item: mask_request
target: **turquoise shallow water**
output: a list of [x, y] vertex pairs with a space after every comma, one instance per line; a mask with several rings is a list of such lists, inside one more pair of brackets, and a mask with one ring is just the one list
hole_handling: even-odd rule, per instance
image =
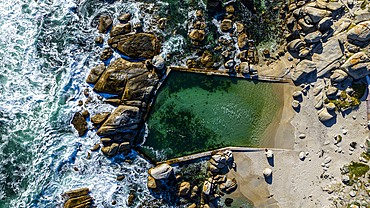
[[[195, 74], [172, 71], [167, 80], [158, 93], [149, 118], [147, 124], [148, 131], [144, 148], [145, 152], [158, 160], [164, 160], [208, 150], [230, 146], [257, 147], [263, 133], [275, 117], [281, 105], [279, 96], [274, 89], [274, 83], [260, 82], [248, 80]], [[163, 154], [158, 154], [158, 151]]]

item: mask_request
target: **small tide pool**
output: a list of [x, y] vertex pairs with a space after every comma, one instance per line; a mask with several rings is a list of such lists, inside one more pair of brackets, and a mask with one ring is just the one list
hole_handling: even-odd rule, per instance
[[282, 105], [281, 100], [281, 95], [275, 88], [278, 83], [272, 83], [225, 77], [203, 75], [183, 72], [172, 71], [166, 81], [158, 92], [147, 122], [146, 131], [143, 135], [144, 143], [141, 150], [156, 161], [161, 161], [204, 151], [230, 146], [258, 147], [261, 136], [277, 114]]

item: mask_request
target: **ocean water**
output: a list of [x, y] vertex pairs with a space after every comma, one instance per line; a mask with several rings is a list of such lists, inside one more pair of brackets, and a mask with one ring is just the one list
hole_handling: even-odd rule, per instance
[[158, 93], [146, 126], [147, 131], [143, 150], [157, 161], [161, 161], [204, 151], [231, 146], [258, 147], [262, 135], [270, 123], [272, 122], [281, 106], [281, 97], [274, 88], [278, 83], [263, 82], [234, 78], [202, 75], [196, 74], [172, 71], [166, 81]]
[[[134, 151], [126, 157], [118, 156], [110, 159], [103, 156], [101, 152], [91, 152], [91, 159], [86, 159], [87, 153], [99, 140], [94, 131], [90, 131], [83, 137], [79, 137], [70, 123], [74, 113], [82, 108], [87, 110], [92, 114], [113, 110], [112, 106], [103, 104], [85, 81], [91, 68], [100, 62], [98, 57], [104, 48], [94, 45], [94, 39], [98, 36], [97, 21], [100, 15], [110, 14], [115, 23], [120, 14], [130, 12], [133, 16], [131, 23], [137, 23], [143, 18], [145, 31], [164, 36], [161, 56], [171, 55], [170, 62], [174, 65], [185, 65], [186, 59], [181, 57], [191, 57], [196, 55], [187, 47], [188, 39], [186, 35], [188, 20], [194, 16], [197, 9], [205, 10], [204, 1], [156, 1], [152, 0], [142, 1], [124, 0], [120, 1], [58, 0], [0, 0], [0, 158], [0, 207], [62, 207], [63, 202], [59, 195], [65, 192], [84, 187], [90, 188], [96, 207], [113, 207], [110, 202], [117, 201], [116, 207], [125, 207], [130, 193], [135, 193], [134, 207], [153, 207], [155, 203], [159, 207], [170, 207], [172, 203], [166, 203], [150, 194], [146, 186], [148, 169], [153, 166]], [[157, 29], [155, 20], [164, 16], [172, 20], [165, 31]], [[204, 46], [210, 49], [216, 44], [213, 36], [209, 36]], [[86, 101], [85, 90], [93, 100], [80, 107], [76, 105], [80, 101]], [[217, 27], [218, 22], [210, 17], [208, 31]], [[237, 111], [236, 106], [225, 106], [219, 109]], [[121, 181], [116, 180], [117, 175], [125, 175], [125, 179]], [[207, 99], [205, 95], [198, 101], [202, 103]], [[154, 154], [163, 155], [160, 149]], [[104, 34], [104, 40], [108, 39], [109, 34]], [[200, 88], [200, 94], [208, 91]], [[235, 81], [231, 81], [231, 92]], [[115, 53], [115, 58], [120, 56]], [[206, 124], [212, 129], [210, 124]]]

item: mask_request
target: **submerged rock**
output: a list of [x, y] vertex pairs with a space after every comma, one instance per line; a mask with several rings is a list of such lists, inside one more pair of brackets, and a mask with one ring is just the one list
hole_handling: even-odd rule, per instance
[[169, 165], [165, 163], [165, 164], [160, 165], [150, 169], [149, 172], [149, 173], [154, 179], [159, 180], [164, 180], [169, 178], [173, 172], [173, 168]]
[[82, 113], [76, 112], [74, 115], [73, 120], [72, 118], [72, 123], [75, 129], [77, 130], [80, 137], [85, 135], [88, 129], [87, 127], [87, 123], [85, 118], [80, 114]]
[[119, 132], [132, 131], [136, 131], [141, 120], [142, 114], [142, 113], [138, 107], [129, 106], [123, 105], [121, 105], [116, 108], [100, 128], [98, 129], [97, 133], [100, 137], [101, 136], [107, 135]]
[[119, 35], [113, 37], [108, 40], [108, 44], [114, 48], [117, 48], [118, 51], [122, 53], [122, 54], [131, 58], [137, 58], [150, 59], [159, 54], [159, 51], [161, 46], [155, 35], [144, 33], [137, 33], [133, 34], [129, 33], [131, 34]]

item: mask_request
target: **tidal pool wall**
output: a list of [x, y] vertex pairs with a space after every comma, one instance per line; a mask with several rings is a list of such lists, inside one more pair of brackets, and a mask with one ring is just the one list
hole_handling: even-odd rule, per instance
[[271, 122], [272, 122], [282, 106], [281, 99], [281, 93], [277, 93], [276, 88], [277, 83], [272, 83], [239, 79], [226, 77], [212, 76], [172, 71], [168, 78], [159, 91], [153, 104], [150, 115], [147, 121], [147, 131], [142, 136], [146, 138], [141, 150], [156, 161], [161, 161], [213, 149], [229, 146], [258, 147], [262, 135]]

